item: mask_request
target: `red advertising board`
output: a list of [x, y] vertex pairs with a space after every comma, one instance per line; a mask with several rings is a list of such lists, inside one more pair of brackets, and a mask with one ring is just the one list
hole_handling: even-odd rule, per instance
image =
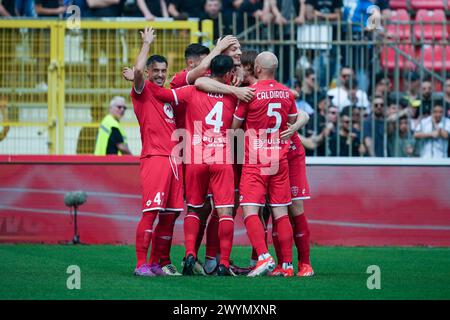
[[[78, 209], [78, 224], [81, 242], [91, 244], [115, 243], [134, 244], [135, 230], [140, 217], [140, 202], [139, 159], [135, 157], [53, 156], [0, 156], [0, 242], [20, 242], [61, 243], [70, 241], [73, 236], [73, 216], [63, 202], [66, 192], [81, 190], [87, 193], [87, 202]], [[403, 246], [421, 245], [434, 246], [450, 246], [450, 170], [449, 166], [351, 165], [320, 164], [308, 166], [307, 172], [311, 187], [312, 199], [305, 201], [305, 211], [310, 223], [312, 243], [324, 245], [372, 246], [396, 245]], [[240, 211], [235, 222], [235, 244], [249, 245]], [[183, 244], [182, 214], [176, 225], [174, 244]]]

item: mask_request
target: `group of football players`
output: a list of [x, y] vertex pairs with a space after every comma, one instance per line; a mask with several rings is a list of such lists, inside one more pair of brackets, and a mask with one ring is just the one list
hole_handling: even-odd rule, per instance
[[[185, 51], [186, 68], [174, 76], [168, 90], [164, 87], [169, 66], [165, 57], [158, 55], [148, 56], [156, 35], [152, 27], [141, 31], [142, 47], [133, 69], [125, 68], [122, 76], [133, 83], [131, 94], [134, 110], [140, 126], [142, 145], [140, 168], [142, 195], [142, 216], [136, 231], [136, 250], [137, 262], [134, 274], [138, 276], [180, 275], [170, 257], [174, 225], [186, 202], [187, 210], [184, 220], [185, 257], [182, 263], [182, 275], [214, 275], [223, 276], [246, 275], [251, 277], [263, 275], [278, 276], [294, 276], [292, 249], [295, 242], [298, 254], [298, 276], [310, 276], [314, 274], [310, 261], [309, 227], [304, 213], [303, 200], [310, 198], [306, 175], [305, 152], [297, 133], [309, 120], [308, 115], [295, 107], [295, 92], [275, 80], [279, 59], [271, 52], [242, 51], [237, 38], [231, 35], [220, 38], [212, 50], [200, 44], [190, 44]], [[241, 206], [248, 237], [253, 248], [249, 268], [238, 268], [230, 261], [234, 232], [234, 222], [238, 206]], [[267, 224], [272, 218], [272, 239], [276, 254], [276, 261], [269, 252], [267, 241]], [[206, 255], [203, 265], [198, 258], [198, 251], [206, 232]], [[157, 216], [159, 222], [153, 227]]]

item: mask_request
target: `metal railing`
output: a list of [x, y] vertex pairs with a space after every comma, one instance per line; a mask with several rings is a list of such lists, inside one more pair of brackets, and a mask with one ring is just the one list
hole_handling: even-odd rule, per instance
[[157, 37], [151, 48], [151, 54], [163, 54], [168, 60], [169, 67], [168, 78], [185, 67], [184, 50], [188, 44], [199, 41], [200, 36], [204, 42], [212, 43], [212, 24], [211, 20], [197, 21], [160, 21], [156, 22], [115, 20], [107, 21], [83, 20], [79, 29], [70, 29], [64, 20], [0, 20], [0, 100], [6, 107], [7, 112], [0, 113], [0, 127], [9, 127], [9, 131], [0, 143], [0, 154], [86, 154], [93, 153], [99, 123], [108, 110], [109, 102], [114, 95], [121, 95], [126, 99], [129, 109], [122, 120], [132, 152], [139, 155], [141, 148], [138, 124], [133, 112], [130, 96], [131, 85], [122, 79], [122, 67], [133, 66], [141, 46], [140, 30], [147, 26], [152, 26], [156, 31]]

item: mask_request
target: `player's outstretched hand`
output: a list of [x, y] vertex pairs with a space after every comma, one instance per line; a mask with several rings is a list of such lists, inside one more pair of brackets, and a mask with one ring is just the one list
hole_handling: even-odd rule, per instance
[[221, 52], [225, 50], [232, 45], [239, 43], [236, 37], [231, 35], [228, 35], [218, 40], [215, 49], [216, 47], [218, 51]]
[[145, 43], [151, 44], [154, 40], [156, 36], [152, 27], [147, 27], [143, 30], [145, 31], [140, 31], [141, 37], [142, 37], [142, 41]]
[[123, 70], [122, 75], [125, 80], [130, 81], [134, 81], [134, 67], [133, 69], [128, 67], [124, 67]]
[[283, 140], [287, 140], [291, 138], [297, 131], [297, 129], [295, 125], [288, 123], [287, 124], [288, 129], [285, 130], [281, 132], [280, 137]]
[[234, 92], [235, 96], [240, 100], [244, 102], [248, 102], [253, 98], [254, 94], [255, 88], [245, 87], [235, 87]]

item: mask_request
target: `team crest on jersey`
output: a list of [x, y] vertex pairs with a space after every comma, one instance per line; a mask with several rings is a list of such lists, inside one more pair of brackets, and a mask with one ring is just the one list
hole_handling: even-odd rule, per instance
[[164, 105], [164, 112], [168, 118], [173, 119], [174, 115], [172, 106], [170, 105], [172, 104], [166, 103]]
[[292, 186], [291, 188], [291, 192], [293, 196], [297, 196], [298, 194], [299, 188], [296, 186]]

